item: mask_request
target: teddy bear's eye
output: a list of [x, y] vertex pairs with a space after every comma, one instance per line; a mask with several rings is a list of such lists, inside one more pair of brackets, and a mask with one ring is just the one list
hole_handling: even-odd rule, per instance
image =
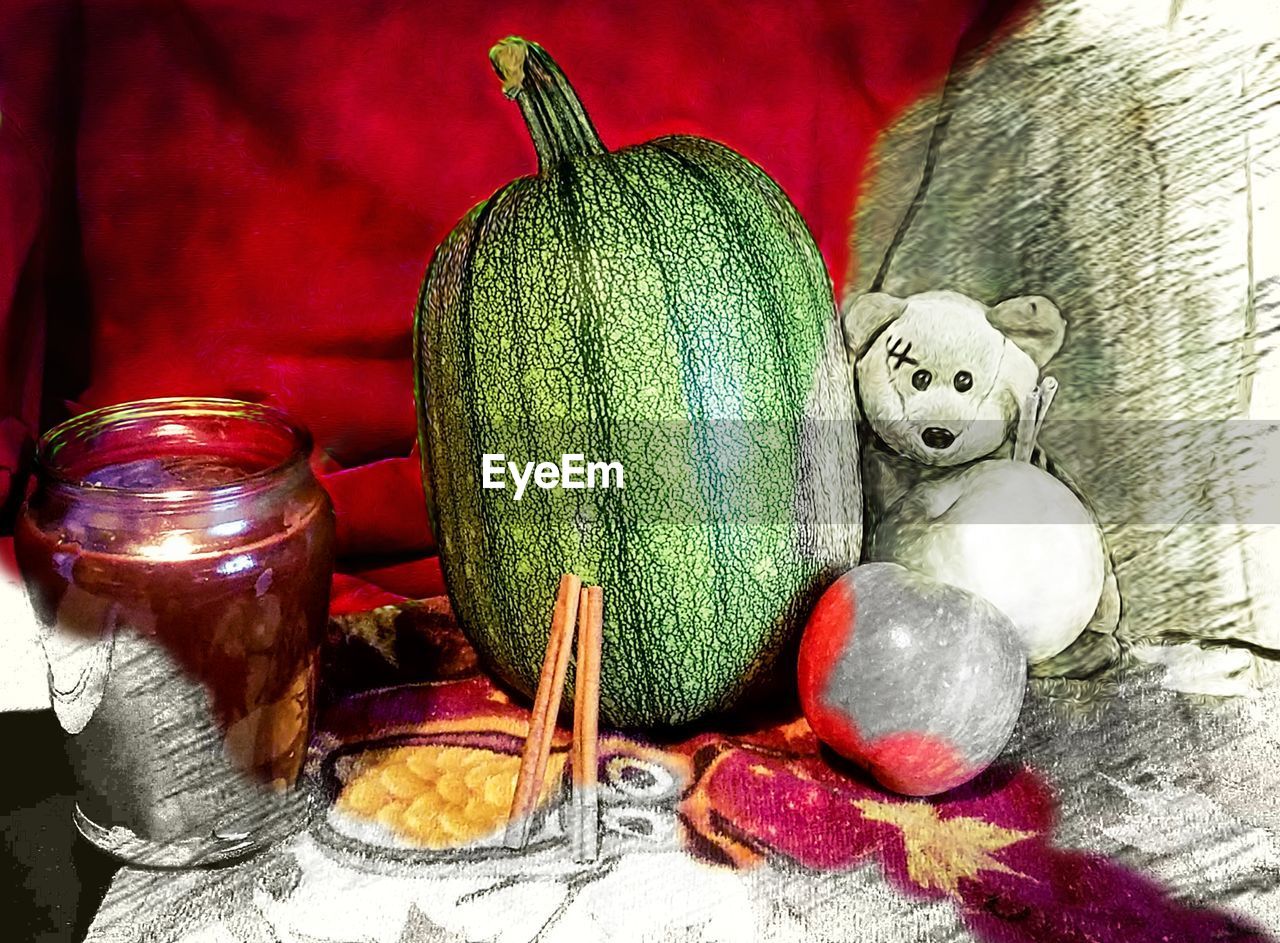
[[922, 391], [928, 388], [932, 379], [932, 374], [927, 370], [921, 369], [914, 372], [912, 376], [912, 384], [915, 389]]
[[972, 388], [973, 382], [972, 375], [966, 371], [958, 371], [955, 376], [953, 382], [955, 389], [960, 392], [966, 392]]

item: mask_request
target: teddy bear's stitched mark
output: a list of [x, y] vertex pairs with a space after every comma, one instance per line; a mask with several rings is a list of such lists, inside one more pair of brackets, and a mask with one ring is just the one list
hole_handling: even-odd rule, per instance
[[909, 355], [913, 343], [908, 342], [903, 346], [901, 340], [889, 337], [886, 359], [899, 358], [892, 366], [895, 371], [905, 363], [918, 366], [919, 361]]

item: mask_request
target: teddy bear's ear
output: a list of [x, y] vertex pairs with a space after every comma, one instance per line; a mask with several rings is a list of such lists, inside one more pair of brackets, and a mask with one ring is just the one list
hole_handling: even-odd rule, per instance
[[905, 300], [884, 293], [870, 292], [849, 300], [845, 304], [842, 319], [843, 330], [846, 347], [855, 358], [860, 358], [883, 327], [899, 316], [905, 308]]
[[1024, 352], [1028, 354], [1039, 368], [1043, 368], [1061, 348], [1065, 334], [1065, 320], [1055, 303], [1042, 296], [1030, 295], [1006, 300], [988, 311], [988, 321]]

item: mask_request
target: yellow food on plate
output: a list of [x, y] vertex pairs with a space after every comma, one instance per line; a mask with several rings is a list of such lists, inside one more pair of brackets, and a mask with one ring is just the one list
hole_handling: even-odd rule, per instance
[[[434, 850], [462, 847], [494, 835], [505, 827], [520, 763], [520, 756], [461, 746], [426, 744], [369, 751], [355, 758], [347, 772], [336, 805], [339, 810], [358, 819], [377, 822], [399, 841]], [[551, 755], [540, 800], [543, 804], [558, 792], [565, 761], [563, 752]]]

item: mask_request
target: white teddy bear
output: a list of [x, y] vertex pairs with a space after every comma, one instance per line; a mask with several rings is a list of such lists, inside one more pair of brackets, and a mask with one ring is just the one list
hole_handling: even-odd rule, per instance
[[[1074, 551], [1065, 542], [1084, 547], [1079, 577], [1071, 586], [1068, 610], [1054, 630], [1061, 641], [1040, 652], [1028, 641], [1033, 675], [1088, 678], [1116, 664], [1121, 653], [1115, 634], [1121, 610], [1113, 566], [1095, 516], [1075, 486], [1034, 443], [1057, 386], [1051, 378], [1041, 379], [1041, 371], [1062, 346], [1066, 324], [1056, 305], [1042, 296], [1017, 297], [990, 308], [956, 291], [932, 291], [901, 298], [881, 293], [864, 294], [846, 305], [843, 320], [846, 343], [855, 361], [856, 389], [868, 433], [862, 437], [869, 559], [891, 559], [894, 552], [932, 553], [935, 576], [964, 584], [965, 576], [949, 577], [946, 571], [975, 573], [979, 569], [955, 555], [973, 551], [988, 557], [987, 568], [968, 588], [983, 592], [1022, 628], [1035, 621], [1039, 588], [994, 584], [990, 574], [1016, 568], [1016, 556], [1068, 559]], [[940, 541], [936, 535], [947, 528], [928, 527], [964, 499], [969, 507], [999, 508], [1018, 499], [1010, 490], [1028, 485], [1031, 493], [1055, 503], [1054, 521], [1070, 520], [1084, 527], [949, 528], [967, 537]], [[1071, 574], [1068, 566], [1058, 576], [1045, 576], [1044, 590], [1063, 590]], [[1061, 545], [1039, 547], [1026, 542], [1044, 535]], [[1031, 625], [1028, 638], [1041, 630]]]

